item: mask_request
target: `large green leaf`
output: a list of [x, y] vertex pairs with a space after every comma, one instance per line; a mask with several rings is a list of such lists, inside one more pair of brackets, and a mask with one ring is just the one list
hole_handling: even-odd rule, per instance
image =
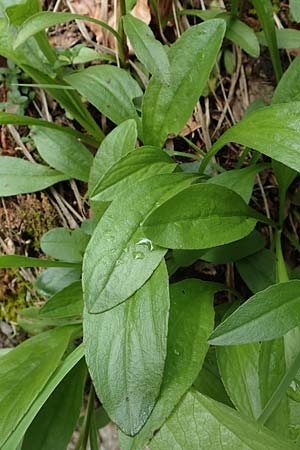
[[282, 336], [290, 330], [299, 325], [300, 321], [300, 280], [294, 280], [274, 285], [254, 295], [218, 326], [210, 338], [210, 343], [218, 345], [231, 345], [248, 343], [269, 340]]
[[264, 249], [252, 255], [250, 255], [236, 262], [236, 266], [240, 275], [250, 290], [254, 293], [256, 293], [265, 289], [271, 285], [276, 283], [276, 258], [274, 252], [268, 249]]
[[136, 434], [145, 423], [153, 408], [161, 386], [167, 349], [167, 337], [169, 302], [168, 274], [163, 261], [147, 282], [129, 299], [124, 303], [102, 314], [84, 314], [84, 339], [87, 363], [98, 395], [105, 409], [113, 421], [126, 433], [130, 435]]
[[146, 146], [137, 149], [124, 157], [114, 165], [98, 184], [93, 193], [92, 200], [101, 201], [112, 201], [117, 195], [121, 195], [127, 187], [134, 185], [140, 181], [155, 175], [166, 173], [170, 173], [174, 171], [177, 166], [167, 154], [157, 147]]
[[299, 172], [300, 168], [300, 102], [291, 102], [284, 104], [277, 104], [261, 108], [249, 114], [237, 124], [225, 132], [214, 145], [202, 164], [202, 171], [212, 156], [226, 144], [230, 142], [234, 142], [254, 149], [282, 163]]
[[26, 431], [42, 407], [53, 392], [69, 372], [84, 356], [84, 351], [82, 343], [80, 346], [75, 349], [72, 353], [68, 355], [52, 376], [48, 382], [22, 419], [16, 427], [11, 435], [4, 445], [0, 450], [11, 450], [16, 448], [22, 439]]
[[195, 380], [202, 366], [208, 348], [207, 339], [214, 322], [213, 295], [220, 289], [219, 285], [194, 279], [189, 279], [170, 285], [170, 293], [171, 299], [168, 338], [168, 349], [163, 381], [160, 396], [147, 422], [138, 434], [133, 438], [120, 434], [122, 450], [143, 450], [147, 443], [164, 423], [180, 400], [183, 395], [190, 387]]
[[192, 450], [196, 449], [207, 450], [293, 450], [297, 448], [294, 444], [287, 440], [283, 440], [280, 436], [253, 422], [246, 419], [240, 415], [233, 409], [204, 396], [198, 392], [190, 391], [184, 398], [175, 412], [157, 434], [151, 443], [151, 450]]
[[38, 151], [44, 161], [57, 170], [61, 172], [70, 178], [75, 178], [84, 181], [88, 181], [90, 168], [93, 161], [93, 156], [84, 145], [83, 145], [74, 137], [61, 131], [43, 127], [35, 127], [32, 128], [31, 134]]
[[54, 228], [45, 234], [44, 234], [42, 238], [40, 243], [42, 251], [49, 256], [58, 259], [63, 260], [74, 263], [82, 261], [83, 255], [86, 247], [89, 241], [89, 236], [86, 235], [81, 229], [77, 228], [73, 230], [66, 228]]
[[217, 347], [217, 357], [221, 376], [227, 392], [234, 405], [242, 414], [246, 415], [254, 420], [258, 418], [262, 411], [260, 395], [259, 362], [260, 343], [253, 343], [253, 344]]
[[225, 31], [225, 22], [221, 20], [213, 20], [192, 27], [185, 31], [182, 35], [168, 51], [168, 57], [170, 62], [171, 76], [170, 85], [163, 84], [157, 76], [153, 76], [146, 90], [142, 108], [142, 116], [144, 144], [155, 145], [162, 147], [169, 133], [179, 133], [189, 119], [194, 107], [205, 87], [220, 48]]
[[182, 249], [195, 249], [208, 248], [230, 243], [246, 236], [254, 229], [257, 221], [257, 213], [250, 208], [238, 194], [224, 187], [212, 184], [203, 183], [198, 185], [190, 186], [167, 201], [155, 210], [144, 223], [143, 228], [147, 237], [157, 244], [167, 248]]
[[125, 70], [114, 66], [106, 65], [99, 65], [88, 68], [76, 73], [66, 76], [65, 80], [73, 87], [102, 113], [115, 123], [119, 124], [128, 119], [135, 119], [139, 128], [140, 119], [133, 103], [134, 98], [142, 96], [142, 91], [138, 84]]
[[56, 183], [70, 178], [64, 174], [43, 165], [29, 162], [20, 158], [4, 156], [0, 156], [0, 196], [8, 196], [34, 192], [42, 190]]
[[137, 130], [135, 120], [129, 119], [119, 125], [104, 138], [95, 156], [90, 172], [88, 187], [89, 191], [89, 195], [91, 198], [95, 190], [105, 176], [118, 161], [129, 153], [134, 150], [137, 138]]
[[154, 35], [150, 27], [148, 26], [142, 21], [130, 15], [125, 15], [123, 19], [125, 31], [138, 59], [144, 64], [146, 68], [152, 75], [156, 75], [159, 80], [164, 83], [169, 84], [170, 80], [170, 65], [166, 51], [161, 43], [155, 39]]
[[142, 221], [153, 209], [158, 203], [162, 202], [192, 183], [196, 177], [181, 174], [166, 174], [152, 177], [142, 181], [137, 185], [130, 187], [114, 200], [99, 222], [85, 252], [83, 267], [83, 281], [84, 299], [89, 312], [96, 313], [102, 312], [113, 307], [124, 301], [140, 288], [151, 275], [162, 259], [167, 250], [153, 245], [151, 241], [146, 238], [141, 226]]
[[43, 306], [40, 310], [39, 314], [44, 317], [55, 318], [67, 318], [82, 315], [83, 311], [83, 295], [82, 290], [81, 281], [75, 281], [75, 282], [65, 287], [60, 291], [54, 294]]
[[44, 450], [66, 450], [72, 434], [78, 420], [83, 401], [83, 393], [86, 377], [86, 363], [82, 360], [72, 369], [55, 390], [39, 412], [26, 432], [21, 449], [24, 450], [31, 450], [35, 449]]
[[7, 354], [1, 357], [0, 362], [0, 447], [4, 444], [19, 423], [41, 391], [57, 367], [69, 343], [71, 337], [75, 329], [74, 327], [67, 327], [63, 328], [58, 328], [41, 334], [26, 341]]

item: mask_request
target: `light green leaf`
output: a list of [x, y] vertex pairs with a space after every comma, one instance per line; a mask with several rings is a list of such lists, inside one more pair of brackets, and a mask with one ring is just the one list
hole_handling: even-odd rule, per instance
[[142, 116], [144, 144], [162, 147], [169, 133], [178, 134], [189, 119], [194, 107], [205, 87], [220, 48], [225, 31], [225, 21], [216, 19], [188, 28], [168, 51], [168, 56], [170, 63], [171, 74], [170, 85], [161, 82], [157, 76], [153, 76], [146, 90], [142, 108]]
[[273, 95], [272, 102], [273, 104], [278, 103], [287, 103], [296, 101], [300, 101], [300, 87], [298, 82], [300, 75], [300, 58], [298, 55], [289, 66], [283, 75], [278, 85], [277, 86]]
[[240, 169], [230, 170], [219, 174], [208, 180], [208, 183], [216, 184], [222, 186], [224, 186], [234, 191], [242, 197], [246, 203], [249, 203], [252, 193], [255, 180], [255, 176], [261, 171], [271, 166], [267, 164], [259, 164], [257, 165], [251, 165], [247, 167]]
[[300, 321], [300, 280], [293, 280], [287, 282], [274, 285], [254, 295], [218, 326], [210, 338], [210, 343], [217, 345], [231, 345], [248, 343], [269, 340], [282, 336], [290, 330], [299, 325]]
[[[259, 42], [254, 30], [247, 25], [243, 22], [233, 17], [228, 20], [226, 32], [226, 37], [238, 45], [242, 49], [251, 56], [256, 58], [260, 55], [260, 51]], [[221, 18], [223, 16], [217, 16]]]
[[55, 318], [67, 318], [82, 315], [83, 311], [83, 296], [81, 284], [81, 281], [75, 281], [75, 282], [65, 287], [51, 297], [49, 299], [43, 306], [40, 310], [39, 314], [44, 317]]
[[145, 423], [153, 408], [161, 386], [167, 349], [167, 338], [169, 303], [168, 275], [163, 261], [147, 282], [129, 299], [124, 303], [102, 314], [90, 314], [85, 311], [84, 318], [84, 339], [87, 363], [98, 395], [106, 411], [114, 422], [126, 433], [130, 435], [136, 434]]
[[[52, 376], [46, 385], [17, 426], [9, 438], [1, 449], [2, 450], [11, 450], [16, 448], [22, 439], [22, 438], [39, 411], [53, 392], [73, 367], [83, 358], [84, 354], [83, 344], [82, 344], [69, 355], [66, 358]], [[48, 360], [49, 355], [46, 355]]]
[[290, 0], [290, 9], [292, 17], [295, 20], [293, 21], [299, 22], [300, 20], [300, 4], [298, 0]]
[[168, 84], [170, 83], [170, 65], [166, 51], [161, 43], [157, 40], [156, 40], [152, 31], [144, 22], [130, 15], [127, 15], [122, 18], [123, 20], [125, 31], [134, 50], [137, 57], [151, 74], [156, 76], [161, 82]]
[[0, 196], [8, 196], [34, 192], [42, 190], [59, 182], [70, 178], [64, 174], [49, 168], [49, 167], [39, 164], [35, 164], [27, 161], [20, 158], [4, 156], [0, 156]]
[[300, 168], [300, 102], [290, 102], [285, 104], [278, 104], [259, 109], [249, 114], [237, 124], [225, 132], [213, 146], [207, 157], [204, 158], [201, 168], [202, 173], [212, 156], [218, 152], [223, 146], [230, 142], [234, 142], [254, 149], [278, 161], [299, 172]]
[[90, 173], [88, 186], [89, 192], [89, 196], [92, 197], [93, 193], [104, 177], [108, 174], [110, 170], [118, 161], [129, 153], [134, 150], [137, 138], [137, 130], [135, 120], [129, 119], [119, 125], [105, 137], [96, 153]]
[[34, 126], [32, 129], [31, 134], [38, 151], [45, 162], [68, 177], [84, 181], [88, 181], [89, 173], [93, 160], [92, 154], [88, 151], [86, 147], [79, 142], [76, 138], [61, 131], [38, 127]]
[[8, 2], [12, 5], [7, 7], [5, 11], [8, 17], [11, 24], [16, 25], [21, 25], [24, 21], [24, 20], [38, 12], [41, 11], [41, 5], [39, 0], [15, 0], [12, 2]]
[[[279, 49], [284, 49], [289, 50], [298, 49], [300, 46], [300, 30], [289, 28], [284, 28], [282, 29], [276, 29], [276, 33], [277, 43]], [[258, 33], [258, 38], [261, 45], [267, 45], [267, 42], [265, 34], [263, 32], [259, 32], [261, 33]]]
[[72, 268], [49, 268], [40, 273], [37, 278], [34, 284], [34, 288], [43, 296], [52, 296], [57, 292], [63, 289], [76, 281], [80, 280], [81, 274], [80, 268], [76, 269]]
[[260, 395], [259, 362], [260, 343], [253, 344], [217, 347], [217, 358], [221, 376], [227, 392], [238, 411], [252, 419], [256, 419], [260, 416], [262, 409]]
[[167, 356], [160, 396], [147, 422], [138, 434], [133, 439], [121, 433], [120, 437], [122, 450], [142, 450], [155, 433], [164, 423], [180, 400], [183, 394], [189, 389], [196, 378], [201, 368], [208, 349], [207, 339], [214, 322], [213, 296], [221, 287], [216, 284], [194, 279], [189, 279], [170, 285], [170, 294], [171, 298], [167, 352]]
[[37, 415], [30, 426], [25, 435], [21, 449], [24, 450], [31, 450], [35, 449], [44, 450], [66, 450], [72, 434], [78, 420], [83, 401], [83, 394], [86, 377], [86, 363], [82, 360], [73, 368], [54, 391]]
[[283, 440], [280, 436], [253, 422], [248, 420], [241, 416], [233, 409], [227, 406], [217, 402], [194, 391], [190, 391], [184, 398], [175, 412], [157, 434], [151, 443], [151, 450], [192, 450], [196, 449], [211, 450], [284, 450], [296, 450], [294, 444], [287, 440]]
[[248, 207], [241, 197], [234, 192], [224, 187], [212, 184], [203, 183], [198, 185], [190, 186], [167, 201], [155, 210], [144, 223], [143, 228], [147, 237], [157, 244], [167, 248], [182, 249], [197, 249], [214, 247], [232, 242], [242, 238], [250, 233], [255, 227], [257, 220], [256, 212]]
[[240, 260], [236, 261], [236, 266], [240, 275], [248, 287], [253, 293], [257, 293], [265, 289], [271, 285], [276, 283], [276, 259], [275, 255], [270, 249], [264, 249], [256, 253]]
[[134, 119], [136, 122], [139, 129], [140, 127], [140, 120], [133, 102], [134, 98], [142, 96], [142, 91], [138, 84], [125, 70], [114, 66], [106, 65], [99, 65], [88, 68], [76, 73], [66, 76], [65, 80], [78, 91], [81, 95], [98, 109], [102, 113], [115, 123], [119, 124], [128, 119]]
[[85, 249], [89, 241], [89, 236], [86, 235], [81, 229], [77, 228], [73, 230], [66, 228], [53, 228], [45, 234], [42, 237], [40, 245], [43, 252], [49, 256], [57, 259], [64, 260], [74, 263], [81, 262], [82, 260]]
[[196, 177], [183, 174], [168, 174], [152, 177], [142, 181], [137, 185], [131, 187], [114, 200], [104, 214], [97, 226], [85, 253], [83, 267], [83, 282], [84, 300], [90, 313], [99, 313], [111, 308], [123, 302], [145, 283], [165, 255], [166, 250], [153, 245], [151, 241], [145, 237], [141, 225], [142, 220], [159, 204], [192, 183]]
[[140, 181], [155, 175], [174, 172], [176, 165], [168, 155], [160, 149], [156, 147], [145, 146], [137, 149], [131, 152], [116, 163], [98, 184], [93, 193], [92, 200], [97, 201], [111, 201], [117, 196], [122, 194], [127, 187], [133, 186]]
[[43, 333], [24, 342], [10, 352], [0, 358], [0, 444], [1, 448], [14, 431], [57, 367], [68, 345], [74, 331], [74, 327], [65, 327], [56, 329]]
[[0, 268], [26, 267], [66, 267], [75, 268], [79, 266], [77, 264], [61, 261], [53, 261], [40, 258], [36, 258], [16, 255], [0, 255]]

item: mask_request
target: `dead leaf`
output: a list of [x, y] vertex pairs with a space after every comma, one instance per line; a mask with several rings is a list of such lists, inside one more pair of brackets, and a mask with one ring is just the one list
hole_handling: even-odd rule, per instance
[[[77, 14], [89, 16], [95, 19], [103, 21], [108, 22], [107, 6], [107, 2], [104, 2], [100, 0], [73, 0], [71, 4], [73, 11]], [[103, 39], [106, 34], [102, 27], [99, 26], [90, 22], [85, 22], [85, 24], [94, 34], [98, 43], [103, 40]]]
[[137, 0], [137, 2], [135, 6], [131, 12], [132, 15], [137, 18], [144, 22], [148, 25], [150, 23], [151, 19], [151, 13], [149, 5], [147, 0]]

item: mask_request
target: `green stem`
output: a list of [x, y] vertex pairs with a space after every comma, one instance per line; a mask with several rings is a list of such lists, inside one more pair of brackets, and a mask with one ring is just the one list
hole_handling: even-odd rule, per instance
[[120, 16], [118, 26], [118, 33], [120, 37], [120, 41], [118, 43], [118, 50], [120, 59], [123, 66], [126, 66], [128, 57], [128, 49], [126, 40], [126, 36], [124, 28], [123, 19], [122, 19], [126, 14], [126, 1], [124, 0], [120, 0]]
[[287, 271], [286, 266], [283, 255], [281, 241], [281, 230], [276, 230], [275, 233], [275, 237], [276, 259], [276, 279], [277, 283], [280, 283], [289, 281], [289, 277]]
[[231, 5], [231, 12], [233, 16], [238, 16], [239, 10], [239, 0], [232, 0]]
[[89, 392], [88, 403], [86, 413], [82, 427], [81, 431], [75, 450], [84, 450], [86, 449], [89, 433], [92, 415], [93, 410], [94, 406], [95, 392], [93, 384], [91, 384], [91, 387]]

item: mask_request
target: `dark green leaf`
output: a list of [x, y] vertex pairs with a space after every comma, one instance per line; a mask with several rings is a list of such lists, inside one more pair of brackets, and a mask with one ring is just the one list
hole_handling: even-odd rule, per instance
[[75, 282], [65, 287], [61, 290], [52, 296], [43, 306], [40, 310], [40, 315], [44, 317], [55, 318], [66, 318], [71, 317], [78, 316], [82, 315], [83, 311], [83, 296], [81, 284], [81, 281], [75, 281]]
[[196, 449], [211, 450], [231, 450], [235, 449], [244, 450], [296, 450], [294, 444], [287, 440], [284, 440], [279, 436], [254, 422], [248, 420], [241, 416], [233, 409], [227, 406], [217, 402], [194, 391], [190, 391], [184, 398], [177, 409], [155, 437], [151, 443], [151, 450], [192, 450]]
[[168, 275], [163, 261], [145, 285], [138, 290], [134, 295], [124, 303], [102, 314], [84, 314], [84, 338], [87, 363], [98, 395], [105, 409], [111, 418], [126, 434], [133, 435], [137, 433], [144, 424], [151, 413], [160, 389], [167, 350], [167, 337], [169, 302]]
[[[251, 56], [256, 58], [259, 56], [260, 52], [259, 42], [255, 33], [254, 30], [244, 23], [236, 18], [230, 18], [227, 24], [226, 34], [225, 36], [236, 44], [247, 53]], [[221, 14], [219, 17], [222, 18]]]
[[125, 31], [133, 48], [138, 59], [144, 64], [146, 68], [151, 74], [156, 76], [161, 82], [168, 84], [170, 83], [170, 65], [166, 51], [161, 43], [156, 40], [152, 31], [144, 22], [130, 15], [125, 15], [123, 19]]
[[72, 434], [78, 420], [83, 400], [83, 393], [86, 376], [86, 363], [82, 360], [73, 368], [54, 391], [37, 415], [30, 426], [25, 435], [22, 446], [22, 450], [31, 450], [35, 449], [44, 450], [66, 450]]
[[190, 387], [195, 380], [202, 366], [208, 347], [207, 338], [213, 326], [214, 319], [213, 300], [214, 293], [220, 289], [219, 285], [194, 279], [190, 279], [170, 285], [171, 304], [170, 311], [168, 339], [168, 349], [163, 381], [160, 396], [148, 420], [140, 432], [133, 438], [120, 434], [122, 450], [142, 450], [155, 433], [164, 423], [180, 400], [182, 396]]
[[83, 280], [84, 299], [89, 311], [93, 313], [99, 313], [118, 305], [136, 292], [151, 275], [162, 259], [166, 250], [153, 245], [151, 241], [145, 237], [141, 225], [142, 220], [150, 213], [157, 204], [162, 202], [192, 183], [196, 177], [182, 174], [168, 174], [152, 177], [142, 181], [137, 185], [131, 187], [114, 200], [99, 222], [84, 255]]
[[221, 20], [213, 20], [202, 24], [194, 26], [185, 31], [180, 38], [172, 46], [168, 52], [168, 56], [170, 63], [171, 74], [170, 85], [161, 82], [157, 76], [153, 76], [148, 85], [144, 98], [142, 110], [143, 134], [144, 144], [155, 145], [162, 147], [169, 133], [179, 133], [189, 119], [194, 107], [205, 87], [220, 48], [225, 31], [225, 22]]
[[4, 156], [0, 156], [0, 195], [4, 197], [14, 195], [34, 192], [42, 190], [59, 182], [60, 181], [68, 179], [69, 177], [57, 171], [51, 169], [43, 165], [31, 163], [20, 158]]
[[217, 345], [231, 345], [248, 343], [269, 340], [282, 336], [290, 330], [299, 325], [300, 321], [300, 310], [299, 306], [300, 300], [300, 280], [294, 280], [274, 285], [254, 295], [216, 328], [210, 339], [210, 343]]
[[235, 241], [249, 234], [256, 225], [257, 217], [255, 211], [248, 207], [241, 197], [229, 189], [217, 185], [204, 183], [186, 188], [157, 208], [145, 221], [143, 227], [146, 236], [155, 243], [167, 248], [184, 249], [197, 249], [214, 247]]
[[89, 241], [89, 237], [79, 228], [72, 230], [65, 228], [54, 228], [45, 234], [44, 234], [41, 240], [41, 248], [44, 253], [56, 259], [65, 260], [69, 262], [78, 263], [82, 261], [83, 255], [86, 247]]
[[43, 128], [34, 126], [31, 133], [35, 144], [39, 153], [46, 163], [70, 178], [75, 178], [84, 181], [88, 181], [90, 169], [93, 161], [93, 155], [74, 137], [61, 131], [56, 130], [43, 127]]
[[53, 261], [40, 258], [36, 258], [16, 255], [0, 255], [0, 268], [26, 267], [66, 267], [75, 268], [79, 265], [68, 262], [60, 261]]
[[276, 259], [275, 255], [272, 251], [267, 249], [264, 249], [259, 252], [237, 261], [236, 266], [240, 275], [250, 290], [254, 293], [256, 293], [265, 289], [271, 285], [276, 283]]
[[0, 444], [1, 448], [13, 432], [43, 388], [57, 367], [68, 345], [75, 327], [67, 327], [55, 329], [41, 334], [26, 341], [17, 347], [12, 351], [1, 357], [0, 362]]

